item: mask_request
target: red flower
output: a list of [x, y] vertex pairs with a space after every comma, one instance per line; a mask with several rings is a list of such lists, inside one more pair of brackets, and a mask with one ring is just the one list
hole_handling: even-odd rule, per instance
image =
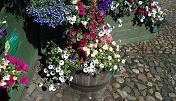
[[78, 2], [77, 4], [78, 8], [83, 8], [83, 6], [82, 2]]
[[96, 15], [95, 17], [95, 13], [92, 13], [91, 17], [93, 21], [94, 19], [95, 21]]
[[92, 33], [91, 36], [92, 38], [96, 38], [96, 34]]
[[143, 8], [141, 8], [140, 10], [139, 8], [139, 13], [142, 13], [140, 14], [145, 15], [145, 12]]
[[79, 11], [79, 15], [84, 16], [86, 13], [84, 8], [80, 8]]
[[15, 80], [13, 80], [13, 76], [11, 74], [10, 76], [10, 80], [9, 80], [6, 82], [8, 86], [10, 86], [14, 84], [15, 82]]
[[72, 49], [72, 46], [70, 45], [65, 48], [69, 49]]
[[25, 75], [21, 77], [20, 82], [22, 84], [26, 85], [30, 82], [29, 81], [28, 79]]

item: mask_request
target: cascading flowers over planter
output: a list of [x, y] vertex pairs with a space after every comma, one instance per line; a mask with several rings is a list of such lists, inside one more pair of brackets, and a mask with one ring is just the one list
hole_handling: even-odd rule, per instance
[[103, 74], [104, 73], [108, 73], [113, 74], [118, 70], [119, 64], [120, 63], [125, 63], [125, 59], [120, 54], [119, 44], [118, 46], [115, 41], [112, 41], [112, 37], [110, 33], [112, 29], [109, 24], [107, 25], [103, 25], [101, 29], [100, 27], [99, 33], [100, 32], [95, 41], [95, 42], [87, 44], [87, 45], [80, 47], [76, 49], [69, 47], [61, 49], [57, 44], [53, 42], [49, 42], [47, 46], [46, 62], [46, 66], [42, 69], [44, 77], [44, 82], [50, 85], [49, 88], [50, 91], [55, 91], [56, 89], [55, 83], [56, 84], [64, 83], [68, 83], [74, 79], [72, 75], [73, 70], [74, 71], [78, 71], [83, 73], [86, 75], [90, 75], [94, 76]]

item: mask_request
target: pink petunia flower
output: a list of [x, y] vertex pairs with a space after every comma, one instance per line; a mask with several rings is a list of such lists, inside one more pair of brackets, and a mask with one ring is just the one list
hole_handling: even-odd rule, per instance
[[15, 80], [13, 80], [13, 75], [10, 75], [10, 80], [6, 81], [7, 85], [10, 86], [14, 84], [15, 82]]
[[26, 75], [25, 75], [21, 77], [20, 82], [22, 84], [26, 85], [30, 82], [29, 81]]

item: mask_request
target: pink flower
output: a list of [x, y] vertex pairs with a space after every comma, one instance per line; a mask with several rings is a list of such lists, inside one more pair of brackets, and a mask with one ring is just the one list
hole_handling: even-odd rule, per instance
[[111, 43], [112, 42], [112, 38], [111, 34], [107, 35], [104, 35], [104, 36], [100, 38], [100, 41], [104, 43]]
[[27, 85], [29, 82], [28, 77], [27, 79], [26, 75], [25, 75], [21, 77], [20, 82], [22, 84]]
[[79, 10], [79, 14], [82, 16], [83, 16], [87, 13], [85, 13], [85, 9], [84, 8], [80, 8]]
[[16, 65], [16, 68], [14, 68], [18, 71], [21, 71], [21, 66], [20, 65]]
[[13, 75], [10, 75], [10, 80], [6, 81], [7, 85], [10, 86], [14, 84], [15, 82], [15, 80], [13, 80]]
[[11, 61], [8, 63], [12, 64], [15, 64], [15, 60], [13, 56], [10, 54], [9, 54], [6, 56], [7, 60]]
[[24, 62], [20, 62], [20, 67], [21, 67], [23, 71], [28, 72], [28, 65]]

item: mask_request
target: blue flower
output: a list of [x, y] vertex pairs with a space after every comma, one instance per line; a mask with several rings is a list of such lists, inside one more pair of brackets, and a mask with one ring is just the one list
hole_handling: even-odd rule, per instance
[[76, 59], [75, 58], [74, 54], [72, 54], [68, 57], [72, 60]]

